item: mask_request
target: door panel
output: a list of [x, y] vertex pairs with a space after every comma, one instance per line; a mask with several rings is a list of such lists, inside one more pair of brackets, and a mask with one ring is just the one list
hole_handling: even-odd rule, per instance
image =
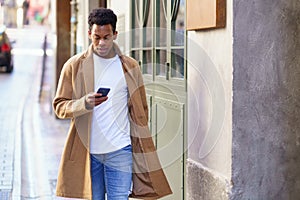
[[173, 192], [173, 194], [161, 199], [183, 200], [185, 195], [184, 189], [185, 159], [185, 145], [184, 140], [186, 132], [184, 124], [185, 122], [186, 82], [186, 65], [184, 57], [185, 55], [185, 45], [186, 41], [184, 28], [185, 10], [185, 0], [132, 0], [132, 41], [131, 54], [135, 59], [139, 61], [143, 74], [149, 108], [149, 125], [158, 154], [162, 165]]
[[163, 198], [164, 199], [176, 199], [180, 200], [183, 195], [183, 172], [184, 168], [183, 164], [184, 162], [183, 158], [184, 152], [184, 138], [183, 136], [184, 132], [183, 128], [184, 104], [174, 101], [163, 98], [155, 97], [154, 104], [156, 108], [156, 121], [157, 125], [156, 129], [157, 151], [162, 165], [164, 169], [169, 182], [173, 192], [173, 195]]

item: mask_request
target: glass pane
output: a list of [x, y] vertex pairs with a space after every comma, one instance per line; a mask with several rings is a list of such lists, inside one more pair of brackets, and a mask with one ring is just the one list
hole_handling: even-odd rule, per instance
[[153, 64], [152, 59], [152, 54], [151, 52], [153, 51], [149, 50], [145, 50], [144, 52], [143, 50], [143, 67], [142, 65], [143, 73], [146, 74], [152, 74], [153, 70], [152, 65]]
[[156, 35], [157, 39], [156, 40], [156, 45], [162, 47], [167, 45], [166, 41], [166, 37], [167, 19], [166, 21], [167, 13], [167, 8], [165, 7], [167, 4], [166, 0], [157, 0], [156, 17], [156, 28], [157, 26]]
[[132, 3], [132, 35], [132, 46], [133, 48], [140, 47], [139, 41], [140, 41], [140, 31], [139, 10], [139, 4], [140, 0], [133, 0]]
[[140, 61], [139, 51], [131, 51], [131, 57], [135, 59], [136, 61]]
[[144, 2], [145, 4], [145, 9], [147, 9], [149, 10], [144, 12], [146, 22], [145, 27], [143, 33], [144, 37], [143, 44], [144, 47], [152, 47], [153, 37], [153, 20], [152, 9], [152, 5], [150, 1], [149, 0]]
[[183, 78], [184, 76], [184, 61], [185, 63], [184, 54], [184, 49], [174, 49], [172, 50], [171, 59], [171, 75], [172, 77]]
[[[172, 45], [175, 46], [182, 46], [184, 45], [185, 29], [185, 0], [178, 0], [179, 6], [176, 13], [173, 14], [175, 14], [176, 18], [170, 23], [172, 23], [171, 28], [172, 26]], [[175, 8], [174, 12], [176, 11], [176, 9]]]
[[143, 41], [143, 47], [152, 47], [153, 45], [153, 28], [151, 27], [145, 27], [143, 30], [143, 36], [144, 34]]
[[156, 53], [156, 75], [158, 75], [165, 76], [166, 74], [166, 66], [165, 68], [167, 60], [167, 58], [166, 60], [167, 56], [167, 51], [165, 50], [157, 50]]

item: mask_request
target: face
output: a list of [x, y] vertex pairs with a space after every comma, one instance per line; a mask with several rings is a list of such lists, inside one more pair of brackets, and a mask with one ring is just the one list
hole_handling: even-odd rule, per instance
[[117, 32], [114, 33], [111, 25], [110, 24], [106, 25], [99, 25], [93, 24], [92, 28], [90, 29], [88, 33], [90, 38], [92, 42], [94, 52], [99, 56], [105, 58], [111, 58], [115, 56], [115, 53], [113, 49], [113, 42], [117, 37]]

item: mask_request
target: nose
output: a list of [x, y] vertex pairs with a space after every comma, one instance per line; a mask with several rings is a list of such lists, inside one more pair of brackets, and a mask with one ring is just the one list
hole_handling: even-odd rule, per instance
[[100, 39], [98, 44], [100, 45], [104, 45], [105, 43], [104, 39]]

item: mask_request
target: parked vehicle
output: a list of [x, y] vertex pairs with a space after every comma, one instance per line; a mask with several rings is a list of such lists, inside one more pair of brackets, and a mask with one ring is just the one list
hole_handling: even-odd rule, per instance
[[11, 50], [12, 52], [12, 46], [10, 41], [5, 31], [6, 31], [6, 27], [4, 26], [0, 26], [0, 67], [2, 68], [4, 67], [6, 72], [11, 73], [13, 70], [13, 60]]

